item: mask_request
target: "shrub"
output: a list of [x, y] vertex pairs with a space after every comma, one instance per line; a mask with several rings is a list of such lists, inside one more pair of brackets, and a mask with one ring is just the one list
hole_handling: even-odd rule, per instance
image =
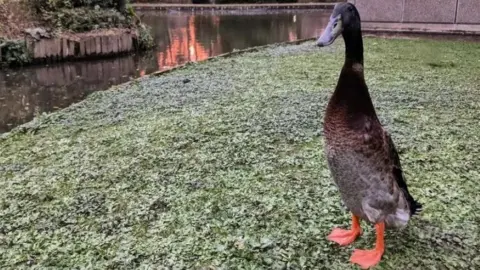
[[7, 40], [3, 38], [0, 38], [0, 44], [1, 56], [0, 63], [8, 65], [22, 65], [31, 62], [31, 57], [28, 52], [25, 42], [22, 40]]
[[83, 7], [82, 8], [68, 9], [67, 8], [56, 11], [45, 11], [43, 15], [44, 20], [55, 28], [70, 30], [76, 32], [87, 31], [96, 29], [118, 27], [129, 27], [133, 26], [133, 20], [129, 17], [125, 16], [113, 9], [95, 9]]
[[49, 11], [56, 11], [60, 9], [66, 8], [81, 7], [93, 7], [98, 6], [102, 8], [115, 8], [117, 1], [115, 0], [32, 0], [33, 4], [36, 10], [40, 12], [44, 10]]
[[151, 34], [151, 28], [148, 26], [144, 24], [140, 24], [138, 28], [138, 37], [136, 46], [138, 50], [146, 50], [151, 48], [155, 46], [154, 40], [152, 35]]
[[115, 8], [116, 6], [117, 1], [115, 0], [68, 0], [66, 1], [70, 1], [74, 7], [84, 7], [88, 6], [89, 7], [93, 7], [97, 5], [100, 7], [105, 8]]

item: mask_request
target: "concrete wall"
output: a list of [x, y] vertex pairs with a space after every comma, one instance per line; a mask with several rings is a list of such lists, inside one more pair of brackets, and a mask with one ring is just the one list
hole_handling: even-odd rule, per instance
[[480, 0], [349, 0], [349, 2], [354, 3], [361, 14], [362, 21], [369, 22], [404, 23], [430, 23], [453, 24], [480, 24]]

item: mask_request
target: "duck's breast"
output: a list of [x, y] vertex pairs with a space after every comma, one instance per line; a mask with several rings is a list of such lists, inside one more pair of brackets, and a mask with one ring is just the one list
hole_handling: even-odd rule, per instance
[[393, 211], [393, 201], [399, 199], [392, 197], [393, 189], [391, 178], [391, 162], [386, 156], [382, 133], [383, 129], [379, 123], [373, 119], [366, 117], [361, 122], [354, 125], [350, 124], [342, 123], [338, 121], [326, 121], [324, 129], [325, 133], [326, 145], [325, 150], [329, 167], [331, 171], [333, 179], [338, 188], [342, 198], [347, 207], [355, 214], [369, 220], [362, 204], [369, 200], [380, 202], [374, 207], [379, 207], [385, 213], [380, 213], [382, 217]]

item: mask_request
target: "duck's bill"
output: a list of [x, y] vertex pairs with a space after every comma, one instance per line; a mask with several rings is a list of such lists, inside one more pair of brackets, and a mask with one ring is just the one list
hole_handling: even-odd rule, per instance
[[320, 37], [317, 41], [317, 46], [323, 47], [326, 46], [331, 45], [340, 34], [341, 34], [342, 30], [342, 24], [341, 15], [339, 15], [335, 17], [331, 17], [329, 23]]

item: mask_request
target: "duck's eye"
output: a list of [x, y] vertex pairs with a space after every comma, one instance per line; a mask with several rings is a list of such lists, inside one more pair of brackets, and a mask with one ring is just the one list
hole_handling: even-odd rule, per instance
[[337, 26], [337, 22], [335, 22], [333, 26], [335, 29]]

